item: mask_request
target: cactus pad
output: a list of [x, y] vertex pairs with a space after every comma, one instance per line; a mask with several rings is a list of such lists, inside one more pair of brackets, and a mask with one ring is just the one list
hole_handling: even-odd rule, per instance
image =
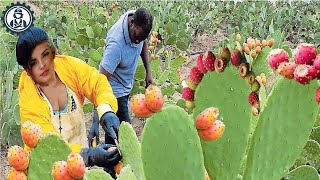
[[308, 140], [308, 141], [304, 147], [304, 148], [300, 156], [296, 161], [294, 166], [297, 167], [301, 165], [303, 165], [307, 164], [307, 163], [315, 168], [315, 169], [320, 170], [320, 146], [318, 142], [313, 140]]
[[[311, 85], [302, 85], [292, 80], [289, 80], [281, 78], [275, 85], [269, 95], [264, 109], [260, 114], [257, 127], [253, 135], [246, 165], [247, 167], [244, 175], [244, 179], [280, 179], [288, 170], [300, 154], [306, 142], [314, 124], [319, 110], [319, 107], [314, 98], [314, 92], [317, 87], [317, 83], [314, 81], [309, 84]], [[266, 167], [272, 163], [272, 168], [266, 168]]]
[[141, 146], [134, 130], [130, 124], [126, 122], [122, 122], [119, 128], [119, 138], [120, 150], [123, 156], [122, 160], [125, 166], [129, 164], [131, 166], [134, 173], [139, 180], [144, 179], [145, 179], [144, 174], [141, 156]]
[[112, 175], [110, 175], [104, 171], [100, 169], [92, 169], [88, 171], [87, 170], [84, 176], [84, 180], [115, 180], [110, 176]]
[[132, 171], [130, 164], [129, 164], [124, 167], [122, 169], [117, 179], [118, 180], [137, 180], [137, 179], [133, 172]]
[[198, 134], [193, 122], [185, 111], [176, 105], [163, 108], [161, 112], [156, 113], [148, 119], [143, 130], [141, 148], [143, 165], [145, 173], [146, 179], [159, 180], [178, 178], [181, 179], [195, 180], [204, 179], [205, 175], [205, 170], [201, 146]]
[[285, 179], [294, 180], [320, 180], [320, 178], [317, 172], [313, 167], [305, 165], [304, 165], [295, 169], [288, 173]]
[[32, 149], [28, 172], [28, 180], [41, 180], [45, 179], [48, 180], [52, 179], [53, 180], [51, 173], [54, 162], [62, 160], [66, 160], [68, 155], [71, 153], [71, 149], [69, 145], [57, 135], [53, 134], [48, 134], [41, 138], [36, 147]]
[[312, 132], [310, 136], [310, 139], [314, 140], [318, 142], [320, 145], [320, 126], [313, 128]]
[[223, 121], [225, 125], [225, 131], [221, 138], [215, 141], [209, 141], [209, 142], [201, 140], [205, 164], [206, 168], [211, 179], [235, 179], [238, 174], [245, 155], [248, 141], [250, 128], [251, 108], [250, 104], [248, 102], [248, 96], [250, 92], [250, 86], [240, 77], [236, 68], [232, 67], [227, 67], [223, 73], [219, 74], [215, 72], [208, 72], [203, 78], [199, 85], [195, 95], [195, 102], [194, 117], [196, 117], [200, 112], [209, 107], [215, 106], [219, 109], [219, 119]]

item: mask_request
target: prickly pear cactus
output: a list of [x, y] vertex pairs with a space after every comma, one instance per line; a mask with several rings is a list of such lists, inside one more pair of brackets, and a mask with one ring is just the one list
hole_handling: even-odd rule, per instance
[[122, 154], [122, 159], [124, 166], [130, 164], [135, 175], [136, 175], [137, 179], [141, 180], [145, 179], [142, 162], [141, 155], [141, 146], [134, 130], [130, 124], [125, 122], [122, 122], [119, 128], [119, 138], [120, 150]]
[[28, 180], [42, 180], [44, 179], [49, 180], [54, 178], [51, 175], [52, 167], [54, 163], [55, 162], [61, 160], [66, 160], [68, 155], [71, 153], [71, 149], [69, 145], [57, 135], [53, 134], [48, 134], [41, 138], [36, 147], [32, 149], [28, 172]]
[[251, 108], [247, 98], [250, 92], [250, 86], [240, 77], [236, 68], [232, 67], [227, 67], [222, 74], [218, 74], [215, 72], [208, 72], [203, 78], [196, 91], [195, 98], [195, 102], [194, 117], [196, 117], [200, 112], [209, 107], [213, 106], [219, 108], [220, 118], [224, 123], [226, 127], [224, 133], [221, 138], [215, 141], [209, 141], [209, 142], [201, 140], [202, 147], [204, 156], [205, 166], [211, 179], [235, 179], [239, 172], [241, 164], [244, 159], [248, 141], [250, 128]]
[[110, 175], [104, 171], [100, 169], [92, 169], [88, 171], [87, 170], [84, 176], [84, 180], [115, 180], [110, 176], [112, 175]]
[[310, 134], [310, 139], [317, 141], [319, 144], [320, 142], [320, 126], [316, 127], [312, 130], [311, 136]]
[[317, 170], [320, 170], [320, 146], [318, 142], [313, 140], [308, 140], [305, 146], [304, 147], [302, 152], [299, 157], [296, 161], [294, 165], [294, 167], [298, 167], [298, 166], [307, 164], [307, 163], [312, 166]]
[[199, 180], [204, 179], [205, 175], [205, 171], [201, 146], [198, 134], [194, 126], [194, 123], [186, 112], [181, 108], [176, 106], [164, 107], [161, 112], [155, 114], [147, 120], [142, 135], [141, 151], [142, 153], [142, 160], [145, 173], [146, 179], [159, 180], [178, 178], [178, 179]]
[[304, 165], [293, 170], [289, 173], [288, 173], [284, 179], [295, 180], [320, 180], [320, 178], [318, 174], [317, 170], [310, 166]]
[[[248, 159], [246, 163], [246, 170], [244, 175], [244, 179], [279, 179], [287, 172], [289, 167], [293, 164], [295, 160], [300, 154], [310, 134], [318, 113], [319, 107], [314, 98], [314, 92], [317, 87], [317, 83], [313, 82], [309, 85], [304, 86], [293, 81], [290, 81], [286, 79], [280, 79], [275, 85], [270, 93], [265, 107], [263, 111], [261, 111], [256, 129], [253, 135], [250, 149], [248, 155]], [[265, 168], [267, 164], [272, 164], [272, 168]]]
[[118, 180], [137, 180], [137, 179], [133, 172], [132, 171], [130, 164], [129, 164], [124, 167], [123, 168], [120, 173], [117, 179]]

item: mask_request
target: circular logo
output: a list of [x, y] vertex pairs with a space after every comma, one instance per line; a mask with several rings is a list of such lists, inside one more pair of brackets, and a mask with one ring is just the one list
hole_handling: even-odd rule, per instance
[[33, 11], [31, 11], [29, 6], [27, 6], [24, 4], [19, 4], [21, 3], [13, 4], [12, 2], [11, 6], [8, 6], [6, 11], [4, 11], [2, 19], [5, 27], [6, 27], [9, 32], [18, 34], [25, 31], [30, 27], [33, 26], [34, 17], [33, 16]]

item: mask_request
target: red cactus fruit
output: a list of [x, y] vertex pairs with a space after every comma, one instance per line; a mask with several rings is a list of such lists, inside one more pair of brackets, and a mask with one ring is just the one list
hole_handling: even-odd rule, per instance
[[32, 123], [34, 122], [29, 121], [25, 121], [21, 126], [21, 136], [24, 143], [25, 144], [31, 148], [35, 147], [42, 135], [42, 131], [40, 126], [37, 124]]
[[317, 70], [320, 70], [320, 54], [319, 55], [318, 54], [314, 60], [313, 65]]
[[73, 152], [69, 154], [67, 158], [67, 168], [68, 172], [72, 177], [76, 179], [80, 179], [84, 176], [85, 170], [85, 165], [84, 161], [82, 157], [79, 153], [77, 153]]
[[238, 50], [233, 50], [231, 53], [231, 64], [237, 67], [241, 64], [243, 56], [242, 58], [242, 56], [241, 52]]
[[134, 114], [138, 117], [143, 118], [147, 118], [149, 117], [154, 113], [147, 107], [145, 95], [143, 94], [137, 94], [133, 96], [131, 100], [130, 106]]
[[278, 67], [280, 63], [285, 62], [289, 62], [289, 57], [287, 53], [282, 49], [274, 49], [272, 50], [271, 50], [267, 57], [269, 65], [272, 69], [276, 70]]
[[293, 54], [294, 61], [298, 64], [307, 64], [311, 65], [312, 64], [314, 59], [315, 59], [317, 55], [317, 51], [313, 44], [301, 43], [303, 44], [299, 44], [294, 51], [294, 56]]
[[239, 66], [238, 70], [239, 74], [242, 78], [245, 78], [247, 75], [249, 71], [249, 65], [246, 63], [241, 63]]
[[208, 51], [204, 54], [203, 59], [203, 64], [206, 69], [206, 70], [210, 71], [214, 71], [215, 70], [214, 63], [216, 58], [214, 54], [210, 51]]
[[182, 96], [185, 100], [189, 101], [193, 101], [194, 99], [194, 91], [188, 87], [186, 87], [182, 89]]
[[195, 126], [198, 130], [201, 129], [205, 129], [210, 127], [214, 121], [218, 118], [219, 114], [219, 109], [214, 107], [209, 107], [200, 113], [196, 118], [195, 122]]
[[318, 104], [320, 104], [320, 87], [318, 87], [315, 93], [315, 99]]
[[13, 168], [11, 168], [8, 174], [7, 179], [8, 180], [27, 180], [27, 176], [26, 175], [23, 171], [19, 171]]
[[161, 90], [157, 86], [153, 85], [149, 85], [145, 93], [146, 103], [148, 107], [151, 111], [156, 112], [160, 111], [162, 108], [164, 103], [163, 96]]
[[51, 175], [53, 176], [54, 180], [73, 180], [72, 176], [68, 173], [67, 166], [67, 162], [65, 161], [58, 161], [54, 163], [52, 169]]
[[192, 67], [189, 74], [190, 79], [196, 84], [199, 84], [202, 79], [204, 74], [197, 68], [199, 67]]
[[197, 84], [195, 84], [191, 79], [189, 75], [186, 79], [186, 83], [189, 88], [195, 91], [197, 86]]
[[226, 65], [230, 60], [231, 54], [229, 49], [227, 48], [223, 48], [221, 51], [221, 55], [220, 56], [223, 60], [223, 62], [224, 60]]
[[9, 164], [14, 168], [19, 171], [23, 171], [27, 169], [29, 164], [29, 153], [27, 152], [21, 147], [17, 145], [14, 145], [9, 148], [7, 157], [8, 159]]
[[318, 70], [313, 66], [308, 65], [308, 76], [309, 76], [311, 80], [316, 79], [318, 75]]
[[309, 70], [308, 66], [304, 64], [301, 64], [297, 66], [294, 72], [294, 77], [297, 82], [303, 84], [309, 84], [311, 77], [309, 75]]
[[259, 101], [259, 97], [257, 93], [255, 92], [251, 92], [248, 97], [248, 100], [249, 104], [253, 106], [255, 103]]
[[217, 72], [218, 73], [222, 73], [224, 70], [227, 64], [226, 61], [225, 61], [221, 58], [220, 58], [216, 60], [215, 61], [214, 63], [215, 69]]
[[209, 128], [198, 130], [198, 133], [201, 138], [206, 141], [215, 140], [219, 139], [222, 135], [224, 133], [225, 127], [224, 123], [222, 121], [218, 120], [217, 120], [213, 122], [213, 123]]
[[294, 76], [293, 76], [295, 69], [297, 66], [298, 65], [293, 62], [284, 62], [280, 63], [277, 69], [277, 73], [282, 76], [289, 79], [293, 79]]
[[203, 62], [203, 54], [200, 54], [197, 59], [197, 66], [201, 73], [205, 74], [207, 71], [207, 70], [204, 65]]

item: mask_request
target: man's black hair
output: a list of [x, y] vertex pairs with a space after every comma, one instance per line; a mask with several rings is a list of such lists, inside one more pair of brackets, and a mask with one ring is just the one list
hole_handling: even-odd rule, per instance
[[145, 35], [148, 36], [152, 28], [153, 22], [153, 17], [149, 11], [144, 8], [138, 8], [133, 16], [133, 21], [134, 25], [139, 26], [143, 29]]

